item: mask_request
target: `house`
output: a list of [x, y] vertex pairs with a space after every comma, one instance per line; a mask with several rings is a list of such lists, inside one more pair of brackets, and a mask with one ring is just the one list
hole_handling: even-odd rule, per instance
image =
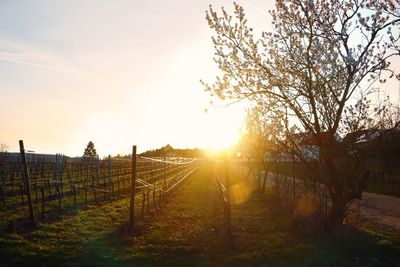
[[360, 145], [368, 143], [376, 139], [381, 135], [382, 131], [383, 130], [373, 129], [364, 129], [366, 130], [361, 130], [349, 133], [344, 137], [343, 142], [346, 144], [356, 144]]
[[174, 149], [171, 145], [167, 144], [167, 145], [159, 149], [159, 153], [161, 156], [168, 157], [176, 157], [178, 156]]
[[[320, 150], [319, 142], [317, 134], [311, 133], [299, 133], [294, 137], [295, 141], [298, 145], [298, 146], [304, 157], [308, 160], [319, 160]], [[334, 142], [339, 143], [343, 141], [343, 140], [340, 135], [336, 133], [333, 135], [333, 139], [334, 140], [329, 140], [332, 136], [332, 135], [327, 132], [322, 132], [319, 136], [321, 142], [325, 143], [329, 143]]]
[[389, 160], [400, 161], [400, 129], [396, 128], [392, 128], [390, 129], [369, 129], [348, 133], [343, 140], [343, 143], [351, 147], [352, 151], [355, 152], [357, 151], [362, 153], [365, 157], [378, 159], [383, 160]]
[[[310, 161], [319, 159], [320, 152], [320, 148], [318, 142], [317, 135], [313, 133], [297, 133], [290, 135], [287, 139], [287, 143], [289, 146], [294, 143], [299, 149], [302, 155], [305, 159]], [[293, 153], [288, 153], [282, 152], [278, 153], [273, 151], [267, 151], [265, 155], [265, 161], [270, 161], [278, 159], [280, 161], [293, 161], [294, 157]], [[326, 132], [320, 134], [320, 139], [321, 137], [322, 142], [328, 143], [328, 139], [332, 136]], [[342, 142], [343, 140], [339, 134], [335, 133], [332, 141], [338, 143]]]

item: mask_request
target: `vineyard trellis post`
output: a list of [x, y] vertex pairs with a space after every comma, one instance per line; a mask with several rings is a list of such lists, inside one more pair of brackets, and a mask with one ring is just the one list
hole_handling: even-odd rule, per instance
[[130, 202], [130, 214], [129, 219], [131, 230], [134, 226], [134, 205], [135, 193], [136, 173], [136, 146], [135, 144], [132, 148], [132, 164], [131, 179], [131, 183]]
[[23, 168], [23, 175], [25, 186], [26, 191], [28, 200], [29, 212], [31, 223], [34, 227], [35, 223], [34, 213], [31, 195], [31, 190], [29, 178], [29, 173], [27, 165], [27, 161], [25, 153], [24, 145], [23, 140], [19, 140], [20, 152]]
[[2, 198], [3, 208], [5, 208], [6, 202], [5, 200], [6, 196], [6, 186], [7, 168], [7, 152], [3, 152], [5, 153], [0, 153], [1, 161], [1, 192]]
[[[108, 158], [108, 180], [109, 188], [110, 190], [112, 186], [112, 191], [114, 191], [114, 188], [112, 184], [112, 170], [111, 159], [111, 155], [109, 155]], [[113, 193], [114, 195], [114, 192]]]
[[96, 179], [96, 183], [94, 187], [97, 187], [95, 188], [99, 187], [100, 182], [99, 169], [99, 156], [97, 155], [95, 159], [95, 171]]
[[226, 186], [226, 203], [224, 212], [225, 214], [226, 236], [227, 240], [226, 241], [229, 248], [232, 248], [233, 244], [232, 228], [231, 223], [231, 208], [230, 185], [230, 168], [231, 164], [229, 155], [226, 155], [224, 161], [225, 172]]
[[292, 150], [292, 174], [293, 190], [293, 200], [294, 204], [296, 200], [296, 180], [295, 176], [296, 170], [296, 160], [294, 152]]
[[163, 159], [164, 163], [163, 161], [163, 187], [164, 191], [167, 190], [166, 174], [166, 158], [164, 155]]

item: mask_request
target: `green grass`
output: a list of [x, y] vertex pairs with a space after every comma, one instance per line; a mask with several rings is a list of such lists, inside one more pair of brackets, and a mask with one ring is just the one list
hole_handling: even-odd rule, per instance
[[66, 216], [61, 218], [55, 222], [47, 224], [39, 224], [33, 231], [23, 234], [7, 234], [3, 232], [0, 237], [1, 248], [0, 253], [3, 259], [7, 258], [18, 264], [29, 265], [33, 264], [38, 266], [43, 263], [52, 264], [76, 259], [87, 252], [91, 244], [101, 243], [104, 238], [123, 222], [127, 212], [127, 200], [119, 200], [111, 204], [95, 207], [90, 207], [86, 210], [82, 210], [71, 216]]
[[[36, 229], [15, 234], [7, 234], [5, 230], [7, 219], [1, 217], [0, 248], [0, 263], [6, 263], [18, 266], [190, 266], [395, 266], [400, 260], [400, 247], [397, 239], [370, 229], [359, 229], [349, 226], [333, 234], [327, 234], [320, 231], [304, 231], [294, 222], [292, 212], [274, 198], [272, 192], [261, 194], [255, 191], [253, 182], [242, 177], [244, 173], [238, 169], [231, 169], [230, 178], [232, 189], [232, 219], [234, 239], [233, 249], [228, 249], [223, 240], [222, 213], [222, 203], [216, 192], [213, 167], [203, 166], [192, 177], [174, 192], [160, 210], [150, 214], [143, 220], [139, 220], [135, 231], [131, 232], [127, 230], [129, 199], [117, 199], [110, 203], [101, 203], [68, 215], [60, 216], [57, 220], [44, 224], [39, 224]], [[224, 169], [218, 171], [224, 181]], [[136, 206], [139, 211], [141, 203], [139, 199]], [[6, 216], [12, 216], [11, 212]]]
[[[359, 229], [347, 224], [342, 230], [329, 234], [317, 229], [311, 231], [304, 227], [300, 227], [289, 208], [285, 208], [285, 203], [279, 202], [274, 198], [273, 192], [269, 191], [262, 195], [253, 189], [246, 201], [234, 206], [232, 210], [236, 249], [232, 254], [232, 261], [230, 265], [253, 266], [263, 266], [267, 265], [276, 266], [399, 266], [400, 260], [400, 243], [394, 237], [377, 232], [373, 229]], [[233, 176], [233, 183], [243, 183], [242, 175]], [[246, 180], [245, 185], [251, 188], [253, 183]]]
[[[329, 234], [320, 231], [312, 232], [302, 232], [292, 220], [290, 213], [280, 210], [274, 210], [275, 201], [268, 196], [255, 195], [250, 197], [249, 201], [234, 209], [235, 218], [234, 222], [235, 228], [235, 244], [237, 248], [234, 254], [233, 264], [237, 258], [241, 261], [239, 265], [262, 266], [269, 262], [272, 266], [396, 266], [400, 259], [400, 249], [399, 242], [392, 237], [377, 233], [373, 231], [361, 231], [348, 225], [341, 231]], [[255, 208], [257, 204], [264, 203], [263, 208]]]

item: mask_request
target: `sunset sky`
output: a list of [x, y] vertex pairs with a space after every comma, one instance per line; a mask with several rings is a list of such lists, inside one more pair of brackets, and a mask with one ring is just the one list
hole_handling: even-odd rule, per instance
[[[132, 144], [137, 144], [139, 152], [160, 147], [168, 143], [175, 147], [224, 147], [235, 142], [242, 122], [244, 105], [235, 105], [228, 108], [210, 107], [209, 103], [212, 99], [204, 92], [199, 80], [212, 81], [218, 72], [213, 61], [212, 33], [205, 19], [205, 11], [211, 3], [218, 9], [222, 5], [232, 9], [232, 1], [188, 0], [152, 1], [10, 1], [0, 1], [0, 93], [1, 97], [0, 114], [0, 142], [8, 145], [11, 151], [18, 150], [18, 140], [23, 138], [27, 149], [48, 153], [63, 153], [69, 155], [81, 155], [89, 139], [94, 142], [100, 155], [129, 153]], [[274, 1], [237, 1], [246, 8], [250, 25], [261, 30], [270, 30], [270, 17], [265, 13], [274, 6]]]
[[[232, 7], [232, 1], [186, 1], [182, 0], [162, 1], [0, 1], [0, 88], [2, 103], [0, 107], [0, 123], [1, 131], [0, 142], [8, 145], [11, 151], [18, 151], [18, 139], [24, 139], [26, 148], [39, 152], [62, 153], [70, 155], [80, 155], [89, 139], [93, 141], [101, 155], [121, 153], [129, 153], [131, 145], [136, 144], [139, 151], [159, 147], [168, 143], [175, 147], [215, 147], [226, 146], [234, 142], [238, 135], [242, 119], [242, 105], [225, 108], [209, 108], [210, 97], [203, 90], [200, 79], [211, 81], [216, 74], [216, 67], [212, 60], [213, 50], [210, 38], [211, 34], [205, 19], [205, 11], [209, 5]], [[262, 10], [273, 8], [273, 2], [258, 1], [257, 6], [251, 5], [248, 11], [252, 21], [264, 27], [269, 24]], [[251, 3], [245, 1], [242, 5], [247, 6]]]

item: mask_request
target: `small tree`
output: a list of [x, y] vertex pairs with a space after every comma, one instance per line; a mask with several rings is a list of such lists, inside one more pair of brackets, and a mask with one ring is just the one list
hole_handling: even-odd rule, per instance
[[249, 160], [248, 164], [249, 174], [255, 169], [258, 170], [258, 177], [261, 186], [261, 170], [265, 169], [264, 184], [268, 173], [268, 167], [265, 163], [267, 151], [270, 154], [274, 147], [272, 138], [276, 135], [274, 126], [264, 112], [264, 110], [259, 106], [254, 106], [247, 110], [245, 121], [245, 124], [239, 144], [240, 144], [239, 149], [241, 150], [241, 154]]
[[243, 156], [245, 156], [250, 159], [254, 159], [258, 161], [262, 161], [265, 153], [265, 149], [266, 143], [268, 139], [268, 126], [261, 113], [259, 107], [255, 106], [247, 111], [245, 121], [245, 128], [242, 133], [241, 140], [241, 148]]
[[[210, 7], [206, 15], [210, 28], [214, 30], [215, 61], [223, 74], [211, 85], [204, 83], [206, 90], [222, 99], [230, 99], [237, 101], [248, 99], [261, 106], [275, 123], [282, 130], [275, 139], [282, 149], [295, 154], [305, 168], [312, 174], [316, 165], [319, 169], [320, 181], [330, 193], [331, 207], [327, 216], [327, 229], [335, 228], [343, 223], [346, 210], [350, 201], [360, 196], [369, 173], [364, 168], [362, 156], [354, 153], [354, 144], [344, 145], [336, 142], [336, 134], [344, 134], [368, 128], [374, 124], [374, 118], [383, 110], [374, 108], [369, 99], [371, 95], [379, 91], [376, 82], [385, 83], [387, 79], [396, 75], [391, 68], [389, 60], [399, 54], [399, 32], [393, 29], [399, 28], [400, 18], [399, 0], [323, 0], [277, 0], [275, 10], [271, 12], [274, 32], [263, 32], [261, 39], [255, 39], [252, 28], [248, 27], [243, 8], [236, 3], [233, 17], [223, 8], [221, 16]], [[301, 132], [310, 134], [319, 148], [318, 165], [309, 163], [294, 137]]]
[[85, 149], [83, 156], [85, 158], [93, 158], [98, 156], [93, 142], [91, 141], [89, 141]]

